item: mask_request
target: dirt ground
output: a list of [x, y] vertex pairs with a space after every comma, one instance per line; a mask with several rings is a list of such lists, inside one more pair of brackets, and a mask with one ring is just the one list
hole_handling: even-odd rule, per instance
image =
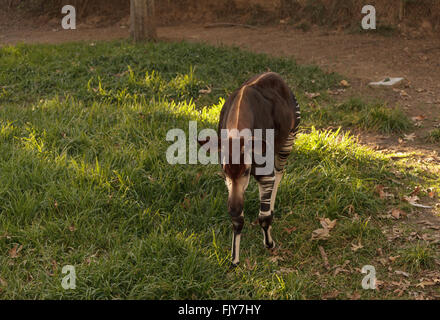
[[[215, 45], [234, 45], [251, 51], [265, 53], [276, 56], [285, 56], [292, 57], [300, 63], [317, 65], [328, 71], [334, 71], [343, 75], [351, 86], [340, 97], [356, 95], [387, 101], [390, 107], [398, 105], [411, 117], [421, 117], [414, 131], [415, 139], [408, 141], [396, 135], [385, 136], [363, 132], [359, 137], [362, 142], [380, 150], [398, 152], [409, 152], [414, 151], [420, 154], [420, 159], [426, 159], [440, 165], [440, 146], [427, 142], [426, 136], [429, 131], [440, 125], [440, 35], [423, 38], [413, 38], [402, 36], [393, 37], [370, 34], [349, 34], [345, 32], [336, 32], [318, 28], [305, 32], [284, 25], [250, 28], [236, 27], [206, 28], [202, 25], [178, 25], [158, 28], [159, 38], [166, 41], [183, 40], [208, 43]], [[58, 43], [74, 41], [92, 41], [117, 39], [129, 37], [128, 19], [118, 22], [113, 27], [98, 28], [86, 23], [79, 24], [77, 30], [62, 30], [58, 23], [50, 21], [37, 27], [27, 20], [16, 23], [9, 23], [5, 14], [0, 13], [0, 45], [21, 43]], [[405, 77], [405, 82], [397, 88], [378, 89], [369, 87], [368, 82], [381, 80], [386, 77]]]
[[[346, 77], [351, 86], [343, 95], [346, 96], [359, 94], [374, 99], [378, 98], [387, 101], [390, 106], [399, 105], [411, 117], [421, 116], [425, 117], [415, 132], [416, 137], [412, 144], [426, 150], [440, 150], [433, 145], [425, 143], [426, 134], [440, 123], [440, 36], [421, 39], [362, 34], [348, 34], [344, 32], [330, 32], [323, 29], [315, 28], [307, 32], [284, 26], [266, 26], [253, 29], [236, 27], [218, 28], [205, 28], [199, 25], [160, 27], [158, 31], [160, 39], [173, 41], [184, 39], [190, 41], [204, 42], [216, 45], [235, 45], [252, 51], [265, 53], [277, 56], [291, 56], [300, 63], [315, 64], [328, 71], [335, 71]], [[53, 22], [36, 28], [22, 21], [19, 25], [0, 23], [0, 44], [31, 43], [57, 43], [82, 40], [91, 41], [125, 38], [129, 36], [128, 25], [119, 23], [112, 27], [98, 28], [85, 24], [79, 24], [77, 30], [63, 30]], [[369, 87], [368, 82], [381, 80], [387, 77], [404, 77], [406, 82], [398, 88], [374, 89]], [[382, 137], [376, 138], [369, 135], [367, 140], [384, 147], [396, 144], [402, 149], [406, 146], [398, 143], [398, 136], [391, 139]]]

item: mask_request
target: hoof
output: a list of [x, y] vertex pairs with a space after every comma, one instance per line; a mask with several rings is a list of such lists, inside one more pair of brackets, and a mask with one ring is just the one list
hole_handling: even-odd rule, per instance
[[275, 248], [275, 246], [276, 246], [274, 241], [273, 240], [271, 244], [265, 244], [265, 247], [269, 250], [271, 250]]
[[239, 263], [240, 262], [235, 263], [231, 262], [230, 265], [230, 270], [233, 270], [238, 267]]

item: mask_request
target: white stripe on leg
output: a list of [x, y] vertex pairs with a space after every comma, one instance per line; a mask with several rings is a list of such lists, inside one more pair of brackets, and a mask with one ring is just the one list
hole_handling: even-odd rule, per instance
[[271, 197], [270, 208], [271, 212], [274, 212], [275, 203], [277, 194], [277, 191], [281, 180], [283, 176], [283, 171], [275, 171], [275, 181], [274, 186]]
[[241, 234], [233, 234], [232, 241], [232, 263], [235, 265], [239, 263], [240, 244]]

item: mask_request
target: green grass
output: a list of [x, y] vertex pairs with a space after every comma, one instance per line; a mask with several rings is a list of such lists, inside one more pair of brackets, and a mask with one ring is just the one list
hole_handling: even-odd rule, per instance
[[405, 248], [400, 251], [400, 263], [406, 266], [411, 272], [416, 271], [420, 271], [420, 269], [432, 267], [435, 265], [435, 258], [436, 256], [434, 250], [430, 246], [423, 243], [417, 243], [417, 244], [409, 246]]
[[398, 108], [392, 108], [380, 102], [372, 103], [367, 103], [357, 97], [353, 97], [346, 102], [335, 104], [319, 104], [311, 108], [306, 108], [306, 115], [311, 123], [317, 126], [324, 127], [331, 125], [335, 126], [354, 127], [369, 131], [374, 131], [387, 134], [392, 133], [400, 133], [409, 131], [413, 126], [411, 120], [405, 115], [403, 111]]
[[[189, 43], [165, 43], [134, 45], [128, 42], [3, 47], [0, 51], [0, 83], [4, 91], [0, 101], [0, 298], [127, 299], [318, 299], [334, 289], [340, 290], [343, 299], [356, 290], [365, 298], [389, 297], [387, 292], [365, 291], [361, 289], [362, 274], [353, 270], [372, 263], [379, 245], [387, 253], [395, 249], [387, 244], [376, 216], [384, 212], [389, 204], [374, 195], [375, 185], [380, 184], [399, 190], [393, 179], [415, 184], [418, 179], [402, 167], [395, 167], [388, 157], [360, 146], [349, 133], [322, 131], [310, 126], [317, 118], [306, 111], [303, 131], [299, 135], [278, 195], [273, 235], [280, 247], [276, 260], [263, 248], [260, 228], [250, 224], [258, 215], [258, 187], [254, 181], [249, 185], [245, 206], [246, 225], [242, 242], [242, 265], [232, 272], [228, 268], [231, 226], [226, 207], [226, 189], [215, 165], [168, 165], [165, 154], [170, 144], [165, 138], [169, 129], [180, 128], [188, 132], [188, 120], [197, 120], [200, 128], [215, 128], [224, 97], [250, 76], [268, 69], [281, 73], [304, 101], [303, 92], [322, 92], [337, 85], [341, 76], [325, 73], [313, 66], [301, 66], [288, 59], [277, 59], [229, 48], [219, 48]], [[339, 220], [329, 240], [310, 241], [312, 231], [320, 227], [319, 216]], [[351, 274], [326, 272], [318, 247], [323, 245], [332, 266], [350, 261]], [[74, 291], [61, 289], [62, 269], [66, 265], [76, 266], [77, 287]], [[360, 242], [365, 246], [358, 252], [351, 251], [351, 244]], [[297, 230], [290, 234], [283, 229], [296, 226]], [[11, 252], [14, 247], [21, 248], [15, 258]], [[207, 87], [211, 88], [211, 94], [200, 94]], [[396, 178], [396, 170], [403, 172]], [[362, 125], [361, 121], [349, 125]]]
[[436, 129], [432, 129], [428, 134], [426, 138], [427, 140], [428, 141], [432, 143], [439, 143], [440, 141], [440, 129], [438, 128], [434, 128]]

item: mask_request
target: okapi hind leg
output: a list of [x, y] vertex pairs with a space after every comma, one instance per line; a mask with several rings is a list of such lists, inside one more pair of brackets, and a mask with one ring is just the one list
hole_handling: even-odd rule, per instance
[[272, 249], [276, 246], [271, 235], [271, 226], [273, 218], [273, 211], [271, 210], [272, 204], [271, 205], [272, 195], [274, 190], [275, 178], [275, 174], [273, 174], [269, 176], [262, 176], [257, 179], [259, 188], [260, 196], [260, 213], [259, 211], [258, 221], [262, 229], [263, 235], [263, 243], [267, 249]]

